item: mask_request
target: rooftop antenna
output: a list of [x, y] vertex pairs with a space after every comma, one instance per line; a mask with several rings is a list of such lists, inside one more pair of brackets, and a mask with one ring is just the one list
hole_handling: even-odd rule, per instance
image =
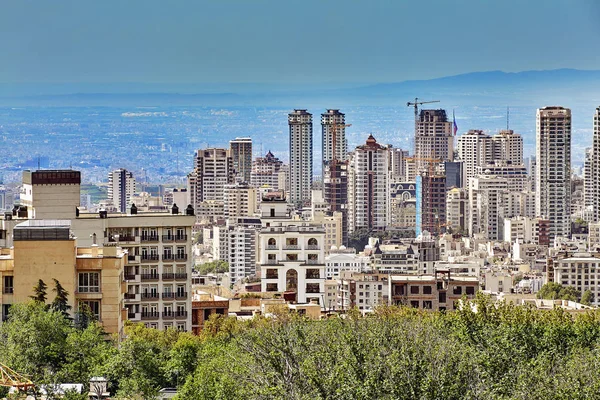
[[509, 106], [507, 106], [506, 124], [506, 129], [509, 130]]
[[38, 161], [37, 159], [38, 163], [37, 161], [38, 166], [38, 170], [39, 170], [42, 168], [40, 167], [41, 163], [40, 157], [38, 154]]

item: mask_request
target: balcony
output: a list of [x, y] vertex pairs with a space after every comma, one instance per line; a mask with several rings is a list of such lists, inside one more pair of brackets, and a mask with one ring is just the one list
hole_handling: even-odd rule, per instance
[[267, 265], [277, 265], [279, 264], [278, 260], [274, 259], [267, 259], [265, 263]]
[[182, 300], [187, 298], [187, 292], [183, 292], [179, 291], [175, 293], [175, 298], [178, 300]]
[[138, 255], [128, 255], [127, 261], [128, 259], [128, 264], [138, 264], [140, 261], [140, 256]]
[[175, 236], [173, 235], [163, 235], [162, 238], [163, 243], [165, 243], [174, 242], [175, 238]]
[[266, 245], [266, 250], [278, 250], [278, 246], [276, 245]]
[[[169, 241], [182, 242], [186, 242], [188, 238], [189, 237], [185, 234], [180, 234], [178, 235], [170, 235], [172, 236], [166, 235], [166, 236]], [[165, 241], [165, 236], [163, 236], [163, 241]]]
[[155, 281], [159, 279], [159, 275], [156, 273], [153, 273], [149, 274], [141, 274], [141, 280], [144, 281]]
[[307, 245], [306, 249], [309, 250], [320, 250], [319, 246], [317, 245]]
[[165, 261], [174, 261], [175, 259], [175, 255], [173, 254], [163, 254], [162, 256], [162, 260]]
[[133, 273], [129, 272], [126, 272], [123, 277], [125, 281], [136, 282], [140, 282], [140, 275], [138, 274]]
[[132, 235], [129, 235], [109, 234], [108, 242], [110, 243], [123, 242], [134, 242], [136, 241], [136, 237]]
[[142, 254], [141, 256], [141, 260], [144, 261], [154, 262], [158, 262], [159, 258], [159, 255], [157, 254]]
[[163, 300], [167, 300], [171, 299], [171, 300], [175, 298], [175, 293], [173, 292], [163, 292], [162, 296]]
[[187, 280], [187, 273], [175, 273], [174, 275], [174, 279], [177, 280]]
[[173, 273], [163, 273], [162, 275], [162, 279], [163, 281], [167, 281], [174, 280], [175, 278], [175, 274]]
[[141, 299], [144, 300], [158, 300], [159, 298], [159, 294], [156, 292], [145, 292], [141, 294]]
[[159, 242], [159, 236], [157, 235], [142, 235], [141, 238], [141, 242], [150, 243], [155, 242]]
[[284, 250], [300, 250], [300, 246], [298, 245], [297, 245], [288, 244], [284, 245]]
[[133, 312], [128, 312], [127, 317], [129, 320], [138, 319], [139, 317], [139, 315], [134, 312], [132, 313]]
[[183, 318], [187, 318], [187, 311], [166, 311], [164, 312], [163, 313], [163, 318], [166, 319]]
[[4, 287], [3, 290], [3, 294], [13, 294], [14, 292], [14, 288], [12, 287]]
[[160, 317], [160, 313], [157, 311], [142, 311], [141, 315], [141, 319], [144, 320], [153, 319], [157, 319]]
[[127, 302], [137, 302], [141, 301], [141, 295], [138, 293], [125, 293], [124, 296], [124, 300]]
[[186, 254], [180, 253], [175, 255], [175, 261], [187, 261], [188, 257], [188, 255]]
[[306, 259], [306, 264], [312, 265], [316, 265], [321, 264], [318, 259], [308, 259], [307, 261]]

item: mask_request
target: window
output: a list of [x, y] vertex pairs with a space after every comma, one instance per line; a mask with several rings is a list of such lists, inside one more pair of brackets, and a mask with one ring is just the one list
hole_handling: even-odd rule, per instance
[[79, 273], [79, 277], [78, 292], [81, 293], [100, 293], [99, 280], [99, 272], [83, 272]]
[[94, 301], [82, 300], [80, 301], [79, 302], [79, 308], [80, 312], [87, 313], [85, 312], [89, 313], [94, 316], [95, 319], [99, 321], [100, 319], [100, 301]]
[[423, 289], [423, 294], [431, 294], [432, 292], [432, 287], [430, 286], [424, 286]]
[[419, 292], [419, 286], [414, 285], [410, 287], [410, 293], [413, 294], [419, 294], [420, 290]]
[[419, 301], [412, 301], [410, 302], [411, 306], [411, 307], [415, 308], [419, 308]]
[[6, 294], [12, 294], [14, 290], [14, 277], [12, 276], [6, 276], [4, 277], [3, 288], [3, 293]]
[[453, 289], [453, 293], [454, 295], [458, 295], [462, 294], [462, 287], [460, 286], [455, 286]]
[[471, 286], [467, 286], [469, 287], [466, 287], [466, 294], [469, 295], [474, 295], [475, 293], [475, 287]]
[[430, 309], [428, 310], [432, 309], [432, 301], [423, 301], [423, 308], [426, 309]]

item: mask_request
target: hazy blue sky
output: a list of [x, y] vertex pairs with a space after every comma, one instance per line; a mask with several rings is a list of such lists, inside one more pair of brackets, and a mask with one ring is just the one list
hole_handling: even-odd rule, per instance
[[195, 82], [294, 82], [298, 83], [343, 82], [384, 82], [431, 78], [474, 71], [497, 70], [513, 71], [562, 68], [599, 69], [598, 45], [600, 37], [600, 2], [596, 0], [501, 0], [495, 1], [403, 0], [305, 0], [301, 1], [275, 0], [184, 0], [54, 1], [0, 0], [0, 82], [157, 82], [172, 83]]

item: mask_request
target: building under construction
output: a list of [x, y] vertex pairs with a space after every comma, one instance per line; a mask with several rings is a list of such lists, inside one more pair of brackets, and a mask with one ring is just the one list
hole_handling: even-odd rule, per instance
[[416, 234], [417, 236], [426, 231], [430, 232], [433, 236], [438, 236], [445, 231], [446, 221], [446, 176], [432, 171], [426, 171], [416, 177]]

